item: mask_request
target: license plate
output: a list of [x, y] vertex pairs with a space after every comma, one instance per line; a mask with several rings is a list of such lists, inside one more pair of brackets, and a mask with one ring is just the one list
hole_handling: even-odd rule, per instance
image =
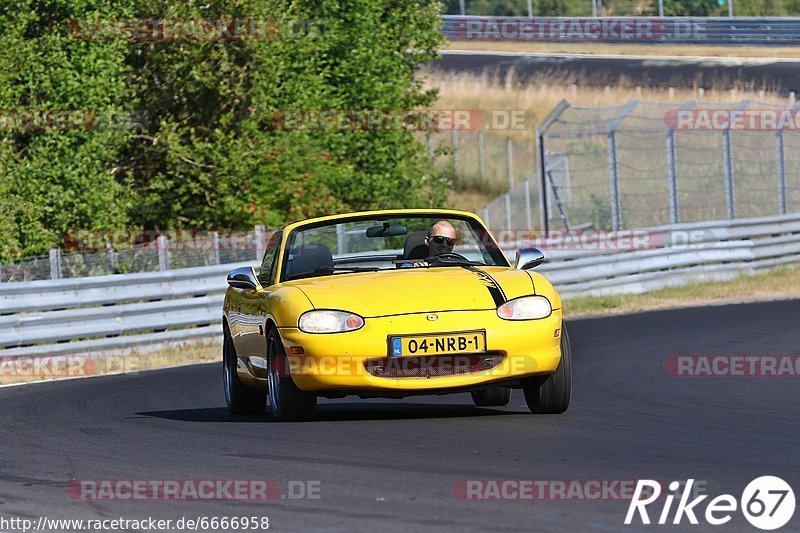
[[410, 336], [399, 336], [391, 337], [390, 341], [391, 355], [395, 357], [471, 353], [482, 352], [486, 351], [485, 331], [473, 331], [449, 334], [418, 335]]

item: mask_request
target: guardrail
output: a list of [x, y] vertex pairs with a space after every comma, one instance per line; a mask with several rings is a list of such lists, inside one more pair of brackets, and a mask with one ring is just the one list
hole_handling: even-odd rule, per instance
[[737, 18], [719, 17], [492, 17], [443, 15], [443, 34], [452, 41], [469, 40], [537, 42], [589, 42], [667, 44], [752, 45], [790, 46], [800, 44], [800, 18], [746, 17]]
[[[227, 272], [243, 263], [138, 274], [0, 284], [0, 356], [47, 356], [117, 350], [167, 342], [219, 337], [220, 333], [221, 310]], [[800, 214], [782, 216], [670, 225], [622, 233], [637, 237], [638, 245], [623, 251], [602, 246], [608, 235], [597, 237], [586, 233], [576, 236], [574, 249], [563, 236], [541, 242], [548, 260], [538, 268], [553, 281], [565, 299], [578, 295], [593, 294], [637, 293], [697, 281], [728, 279], [784, 264], [800, 262]], [[528, 243], [510, 241], [504, 247], [510, 252]]]
[[622, 233], [626, 235], [638, 235], [643, 244], [642, 248], [623, 251], [593, 247], [592, 243], [582, 243], [581, 249], [560, 250], [551, 248], [545, 240], [546, 262], [538, 269], [548, 276], [565, 299], [579, 295], [597, 295], [645, 292], [671, 286], [678, 286], [695, 281], [720, 281], [734, 278], [743, 274], [753, 274], [764, 269], [800, 261], [800, 213], [792, 215], [670, 225]]
[[230, 270], [250, 263], [209, 266], [138, 274], [112, 275], [85, 278], [9, 283], [0, 284], [0, 356], [47, 356], [124, 349], [150, 344], [215, 337], [220, 335], [221, 309], [226, 286], [225, 277]]

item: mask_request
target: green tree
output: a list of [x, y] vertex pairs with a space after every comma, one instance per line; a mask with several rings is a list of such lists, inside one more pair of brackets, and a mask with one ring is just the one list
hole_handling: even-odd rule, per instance
[[[309, 1], [269, 0], [192, 0], [181, 3], [163, 0], [11, 0], [0, 7], [0, 109], [86, 110], [96, 117], [86, 131], [29, 131], [10, 128], [0, 132], [0, 230], [8, 237], [0, 250], [0, 259], [43, 252], [72, 230], [113, 228], [129, 224], [147, 229], [186, 228], [243, 229], [262, 222], [272, 226], [296, 219], [350, 209], [441, 205], [448, 181], [430, 173], [424, 146], [412, 132], [403, 130], [289, 131], [276, 126], [274, 117], [291, 110], [407, 110], [432, 105], [437, 93], [424, 90], [413, 72], [435, 56], [441, 39], [438, 3], [417, 4], [396, 0]], [[89, 24], [70, 34], [70, 21], [86, 19], [232, 19], [268, 22], [269, 31], [247, 39], [123, 39], [98, 36]]]
[[[5, 125], [0, 132], [0, 176], [3, 180], [0, 203], [3, 213], [0, 222], [6, 244], [0, 248], [0, 259], [42, 252], [59, 243], [67, 231], [84, 228], [121, 226], [126, 223], [130, 199], [125, 184], [115, 173], [115, 166], [128, 134], [111, 119], [132, 109], [132, 92], [126, 80], [130, 70], [125, 63], [128, 48], [125, 42], [79, 40], [69, 36], [69, 20], [87, 17], [130, 15], [130, 6], [124, 1], [113, 3], [88, 0], [11, 0], [0, 7], [0, 107]], [[49, 122], [69, 111], [89, 112], [91, 117], [83, 123], [89, 131], [64, 131], [60, 126], [48, 127]], [[51, 117], [37, 123], [43, 130], [19, 122], [30, 111]]]

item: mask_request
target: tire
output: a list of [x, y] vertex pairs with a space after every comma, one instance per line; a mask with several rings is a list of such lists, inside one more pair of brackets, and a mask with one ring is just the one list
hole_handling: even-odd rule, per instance
[[554, 373], [544, 376], [529, 377], [523, 384], [523, 389], [526, 402], [531, 412], [537, 414], [559, 414], [565, 412], [569, 406], [572, 394], [572, 369], [571, 350], [566, 325], [562, 323], [561, 350], [561, 359], [559, 365]]
[[288, 371], [288, 363], [283, 345], [278, 332], [275, 328], [271, 328], [267, 337], [268, 376], [269, 386], [269, 396], [271, 411], [277, 421], [311, 421], [314, 417], [317, 400], [316, 394], [302, 391], [297, 388]]
[[233, 414], [259, 414], [265, 411], [267, 395], [266, 391], [255, 390], [245, 386], [239, 379], [237, 371], [237, 358], [233, 341], [227, 327], [225, 327], [223, 345], [223, 381], [226, 400], [229, 411]]
[[476, 406], [486, 407], [491, 406], [504, 406], [508, 404], [511, 398], [512, 390], [507, 387], [493, 387], [488, 389], [479, 391], [473, 391], [471, 394], [473, 401]]

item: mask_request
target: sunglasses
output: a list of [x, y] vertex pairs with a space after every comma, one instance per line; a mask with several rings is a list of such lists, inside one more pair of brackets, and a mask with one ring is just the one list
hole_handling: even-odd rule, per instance
[[446, 237], [444, 236], [436, 235], [430, 237], [430, 240], [438, 244], [442, 244], [446, 242], [450, 247], [455, 246], [456, 242], [455, 238]]

